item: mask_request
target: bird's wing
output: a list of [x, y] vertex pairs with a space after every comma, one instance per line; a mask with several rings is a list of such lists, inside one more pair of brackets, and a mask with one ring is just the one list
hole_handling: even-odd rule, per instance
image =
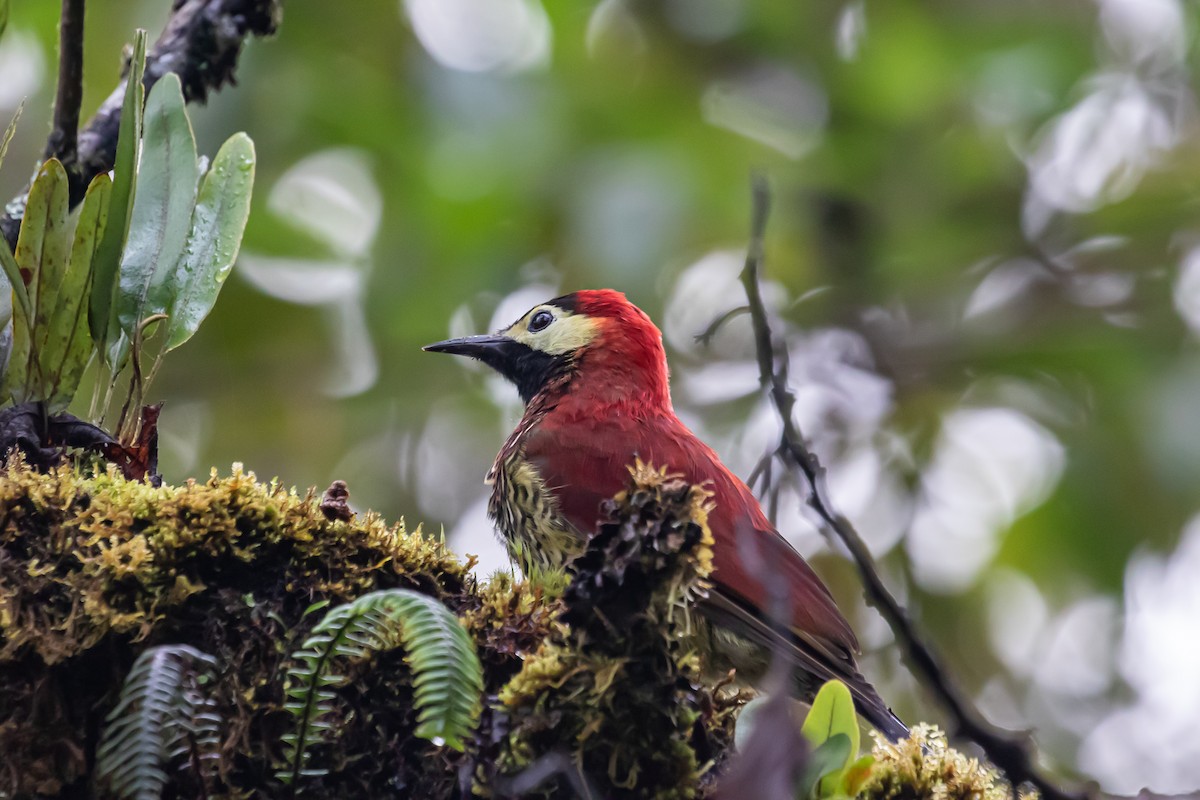
[[[592, 533], [598, 520], [600, 502], [625, 488], [635, 456], [656, 467], [665, 467], [693, 484], [703, 484], [712, 492], [715, 506], [708, 519], [714, 539], [714, 602], [733, 608], [766, 609], [770, 606], [769, 582], [784, 588], [793, 631], [833, 663], [851, 660], [859, 645], [849, 625], [838, 610], [828, 590], [805, 560], [775, 531], [746, 485], [723, 466], [715, 454], [674, 417], [587, 419], [575, 418], [559, 425], [551, 414], [524, 440], [524, 452], [558, 500], [564, 517], [580, 532]], [[759, 624], [769, 633], [770, 623], [760, 620]]]
[[[770, 652], [782, 652], [808, 676], [802, 683], [802, 694], [808, 696], [823, 682], [837, 677], [852, 690], [859, 712], [893, 740], [905, 736], [907, 731], [857, 669], [858, 641], [824, 584], [808, 564], [772, 526], [748, 487], [722, 465], [716, 454], [674, 417], [598, 419], [573, 418], [558, 425], [552, 413], [525, 437], [523, 451], [558, 500], [563, 517], [580, 533], [590, 534], [598, 523], [600, 503], [625, 489], [634, 457], [683, 476], [689, 483], [706, 485], [713, 494], [714, 507], [708, 517], [714, 541], [712, 587], [698, 608], [715, 623]], [[772, 597], [782, 597], [790, 612], [790, 630], [785, 634], [771, 618]]]

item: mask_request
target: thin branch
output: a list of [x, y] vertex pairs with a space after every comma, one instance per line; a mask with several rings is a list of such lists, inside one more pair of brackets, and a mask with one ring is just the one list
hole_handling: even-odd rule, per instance
[[846, 547], [860, 574], [867, 599], [887, 620], [909, 663], [924, 685], [937, 697], [951, 718], [957, 734], [978, 744], [990, 761], [1005, 773], [1014, 786], [1028, 783], [1036, 788], [1046, 800], [1080, 800], [1088, 795], [1065, 792], [1037, 769], [1028, 736], [1002, 730], [987, 722], [956, 684], [931, 646], [923, 639], [906, 612], [881, 579], [871, 554], [853, 526], [831, 503], [825, 479], [825, 471], [804, 440], [792, 414], [795, 398], [787, 383], [787, 347], [776, 348], [759, 286], [759, 274], [763, 258], [763, 239], [769, 208], [769, 190], [764, 176], [756, 175], [752, 183], [753, 208], [750, 243], [741, 279], [747, 295], [755, 339], [761, 384], [768, 389], [782, 424], [782, 441], [779, 453], [789, 469], [801, 472], [809, 489], [808, 502], [823, 523]]
[[77, 138], [83, 90], [83, 55], [85, 0], [62, 0], [60, 24], [59, 69], [52, 129], [47, 141], [44, 158], [54, 157], [61, 161], [69, 172], [73, 170], [77, 155]]
[[[143, 83], [148, 91], [165, 73], [174, 72], [180, 76], [185, 98], [190, 102], [204, 102], [210, 92], [234, 81], [235, 68], [243, 46], [248, 36], [265, 36], [273, 33], [279, 21], [281, 0], [174, 0], [171, 17], [148, 55]], [[123, 79], [77, 135], [76, 169], [69, 171], [71, 206], [81, 201], [88, 185], [95, 176], [113, 168], [125, 83]], [[11, 246], [15, 246], [28, 192], [28, 186], [6, 208], [0, 219], [0, 231]]]

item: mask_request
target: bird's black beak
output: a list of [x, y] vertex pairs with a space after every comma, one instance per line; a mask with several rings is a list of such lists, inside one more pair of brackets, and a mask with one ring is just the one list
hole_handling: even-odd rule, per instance
[[505, 375], [510, 376], [515, 361], [523, 354], [529, 352], [527, 347], [506, 336], [495, 334], [485, 334], [452, 339], [424, 346], [423, 351], [446, 353], [474, 358]]
[[424, 346], [423, 350], [472, 357], [491, 367], [516, 385], [526, 404], [554, 375], [561, 373], [569, 361], [568, 356], [554, 356], [532, 348], [509, 337], [500, 334], [466, 336]]
[[445, 353], [472, 357], [487, 362], [496, 357], [516, 343], [512, 339], [499, 335], [489, 335], [485, 334], [451, 339], [424, 346], [423, 351]]

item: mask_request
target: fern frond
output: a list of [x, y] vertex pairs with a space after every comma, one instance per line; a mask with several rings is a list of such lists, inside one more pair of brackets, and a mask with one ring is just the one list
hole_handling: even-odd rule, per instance
[[292, 654], [293, 665], [287, 670], [288, 684], [285, 708], [294, 715], [295, 727], [283, 737], [289, 766], [277, 776], [292, 786], [303, 776], [324, 775], [324, 770], [308, 768], [309, 748], [326, 740], [332, 726], [334, 689], [344, 683], [346, 677], [333, 671], [333, 660], [340, 658], [357, 660], [403, 645], [413, 674], [414, 704], [419, 713], [416, 735], [461, 750], [463, 737], [477, 724], [483, 688], [482, 670], [472, 639], [455, 615], [438, 600], [410, 590], [393, 589], [373, 592], [328, 612], [299, 650]]
[[186, 753], [200, 780], [206, 780], [211, 771], [209, 765], [216, 759], [220, 718], [215, 711], [215, 705], [201, 687], [212, 678], [216, 662], [213, 657], [186, 645], [150, 647], [138, 657], [125, 681], [117, 704], [108, 715], [97, 755], [97, 777], [115, 796], [135, 800], [158, 800], [167, 781], [166, 767], [175, 756]]

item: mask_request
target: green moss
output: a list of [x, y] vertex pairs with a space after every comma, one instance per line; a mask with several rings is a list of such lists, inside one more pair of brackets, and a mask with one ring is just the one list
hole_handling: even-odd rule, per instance
[[[312, 492], [302, 496], [273, 482], [265, 485], [236, 465], [231, 475], [174, 487], [127, 481], [114, 472], [86, 476], [66, 467], [43, 475], [14, 460], [0, 476], [0, 660], [0, 747], [8, 767], [0, 776], [0, 795], [72, 795], [86, 789], [99, 729], [137, 652], [153, 644], [187, 643], [217, 657], [221, 675], [214, 693], [227, 730], [221, 796], [278, 795], [272, 769], [288, 719], [281, 709], [285, 659], [320, 615], [303, 615], [319, 599], [338, 604], [379, 588], [407, 587], [435, 595], [459, 612], [479, 605], [467, 567], [440, 542], [368, 514], [349, 522], [326, 521]], [[340, 739], [320, 755], [332, 773], [312, 786], [312, 796], [383, 796], [400, 782], [421, 780], [450, 789], [455, 781], [449, 755], [412, 736], [411, 692], [402, 653], [389, 653], [359, 667], [340, 699], [346, 722]], [[492, 658], [506, 678], [520, 665], [514, 653]], [[370, 769], [357, 761], [371, 753]]]
[[[861, 800], [1007, 800], [1012, 796], [1010, 786], [994, 768], [948, 747], [944, 733], [934, 726], [922, 724], [913, 727], [909, 739], [893, 743], [876, 734], [872, 753], [876, 760], [874, 768], [858, 796]], [[1020, 800], [1036, 800], [1036, 793], [1023, 793]]]

